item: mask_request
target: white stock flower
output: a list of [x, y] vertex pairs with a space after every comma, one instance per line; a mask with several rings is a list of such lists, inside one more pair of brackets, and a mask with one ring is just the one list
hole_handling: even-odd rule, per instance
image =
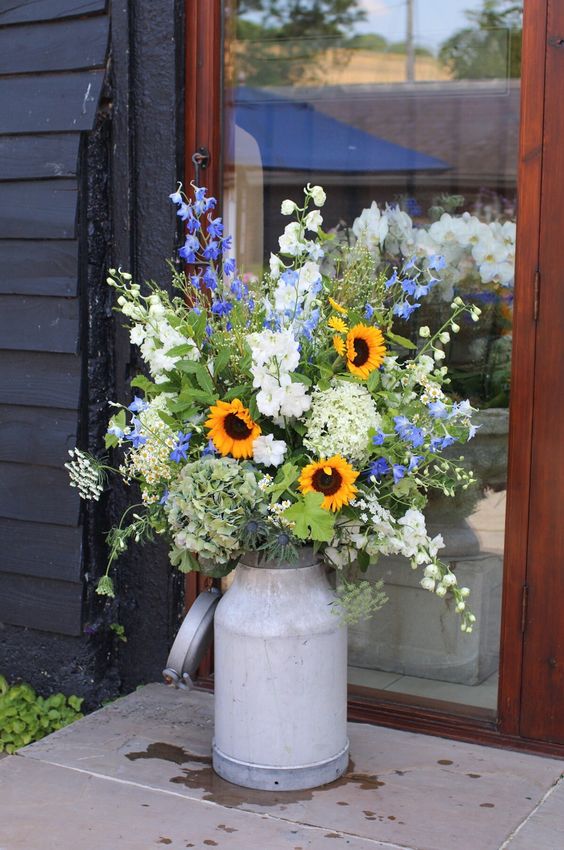
[[310, 184], [307, 184], [307, 190], [312, 198], [314, 203], [317, 207], [321, 207], [325, 204], [326, 198], [326, 194], [322, 187], [318, 185], [311, 186]]
[[278, 256], [272, 253], [271, 252], [269, 261], [270, 269], [270, 274], [273, 279], [278, 279], [282, 270], [284, 266], [282, 262]]
[[307, 214], [305, 220], [305, 224], [306, 230], [317, 233], [318, 229], [321, 228], [323, 222], [323, 218], [318, 210], [314, 210]]
[[284, 388], [284, 398], [280, 407], [280, 415], [284, 417], [292, 417], [299, 418], [308, 410], [311, 404], [311, 397], [307, 395], [306, 387], [300, 383], [292, 383]]
[[285, 442], [280, 440], [275, 440], [272, 434], [264, 436], [260, 436], [253, 442], [253, 458], [256, 463], [266, 466], [278, 466], [283, 462], [284, 456], [287, 450], [287, 446]]
[[281, 205], [281, 214], [287, 216], [292, 215], [298, 206], [292, 201], [286, 198]]
[[285, 397], [285, 388], [275, 383], [264, 387], [258, 392], [256, 398], [257, 406], [260, 412], [264, 415], [273, 418], [278, 416], [280, 412], [280, 406]]
[[301, 230], [300, 224], [297, 222], [292, 222], [286, 226], [284, 232], [279, 238], [279, 246], [282, 253], [291, 256], [298, 256], [304, 249], [304, 243], [300, 240]]

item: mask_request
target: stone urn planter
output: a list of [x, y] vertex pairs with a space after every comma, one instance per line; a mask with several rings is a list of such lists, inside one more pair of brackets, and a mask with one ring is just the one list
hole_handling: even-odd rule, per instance
[[258, 552], [243, 556], [234, 573], [234, 580], [215, 608], [214, 633], [215, 727], [213, 747], [213, 767], [220, 776], [230, 782], [249, 788], [278, 791], [308, 789], [332, 782], [344, 773], [348, 766], [349, 752], [346, 723], [347, 707], [347, 630], [334, 610], [335, 594], [329, 584], [325, 568], [307, 546], [301, 551], [298, 563], [259, 561]]

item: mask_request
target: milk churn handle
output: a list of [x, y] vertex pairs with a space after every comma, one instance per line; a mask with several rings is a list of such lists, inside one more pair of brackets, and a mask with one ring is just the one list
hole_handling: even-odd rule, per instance
[[193, 680], [201, 661], [211, 642], [213, 631], [213, 620], [216, 608], [221, 596], [219, 588], [212, 588], [199, 594], [187, 613], [170, 651], [163, 674], [165, 682], [177, 688], [193, 688]]

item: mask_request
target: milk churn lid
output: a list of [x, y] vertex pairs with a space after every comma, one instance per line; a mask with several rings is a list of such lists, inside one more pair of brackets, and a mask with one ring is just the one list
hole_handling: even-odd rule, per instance
[[220, 591], [215, 587], [199, 594], [195, 601], [190, 608], [179, 630], [169, 654], [163, 674], [166, 683], [173, 685], [178, 688], [192, 687], [194, 677], [202, 659], [211, 642], [213, 631], [213, 619], [216, 607], [221, 597]]

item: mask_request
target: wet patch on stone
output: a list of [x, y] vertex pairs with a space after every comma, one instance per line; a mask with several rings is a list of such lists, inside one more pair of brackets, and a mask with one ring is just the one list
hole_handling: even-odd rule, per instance
[[227, 833], [233, 833], [238, 831], [236, 828], [230, 827], [224, 824], [219, 824], [217, 827], [218, 830], [221, 830]]
[[488, 808], [493, 808], [496, 806], [492, 803], [483, 803], [479, 805], [481, 806], [479, 807]]
[[437, 764], [444, 765], [452, 765], [453, 763], [453, 761], [451, 760], [445, 759], [441, 759], [437, 761]]
[[157, 844], [168, 845], [172, 844], [172, 839], [171, 839], [167, 837], [160, 837], [159, 841], [157, 841]]
[[141, 759], [158, 759], [174, 763], [180, 765], [190, 762], [201, 763], [207, 764], [211, 761], [209, 756], [201, 756], [189, 752], [180, 747], [161, 742], [156, 742], [149, 745], [145, 751], [136, 752], [132, 752], [125, 754], [127, 759], [134, 761]]
[[471, 773], [467, 773], [466, 775], [471, 778], [481, 778], [481, 775], [479, 774]]

